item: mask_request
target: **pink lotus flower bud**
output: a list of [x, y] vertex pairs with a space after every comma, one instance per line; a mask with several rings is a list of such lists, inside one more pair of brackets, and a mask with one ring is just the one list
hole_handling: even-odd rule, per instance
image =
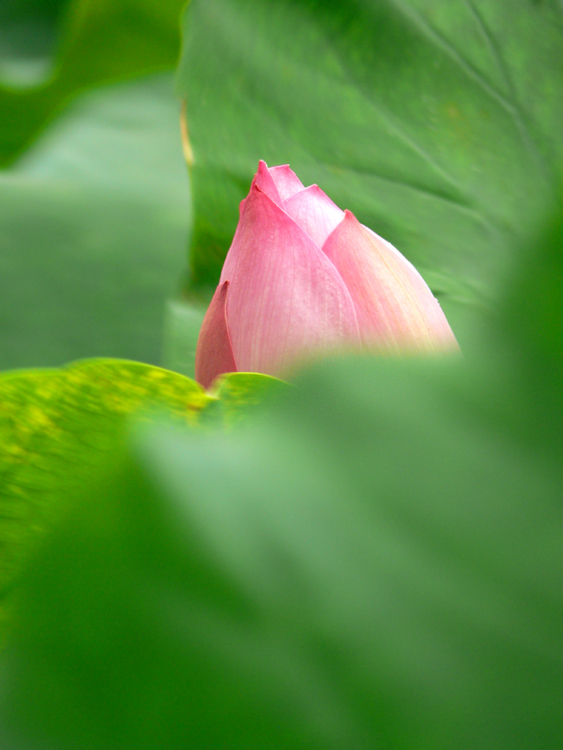
[[203, 322], [196, 351], [196, 379], [207, 388], [219, 374], [236, 371], [250, 371], [283, 376], [296, 362], [343, 349], [397, 354], [435, 352], [457, 349], [457, 342], [437, 301], [418, 272], [392, 245], [358, 222], [351, 212], [341, 210], [315, 185], [305, 188], [288, 165], [269, 168], [262, 160], [247, 197], [240, 205], [240, 218], [232, 244], [225, 261], [219, 284]]

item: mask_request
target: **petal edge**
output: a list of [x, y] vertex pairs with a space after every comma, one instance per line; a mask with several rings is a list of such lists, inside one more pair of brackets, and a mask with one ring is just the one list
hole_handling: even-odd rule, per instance
[[284, 209], [311, 238], [321, 248], [328, 237], [344, 217], [344, 212], [316, 185], [312, 185], [294, 194], [284, 204]]
[[226, 314], [226, 307], [229, 284], [227, 280], [217, 288], [204, 318], [197, 343], [195, 362], [195, 378], [206, 390], [218, 376], [224, 373], [237, 371]]
[[344, 219], [326, 240], [323, 249], [338, 270], [353, 299], [364, 348], [393, 354], [428, 353], [459, 349], [456, 339], [438, 302], [421, 276], [411, 263], [392, 245], [359, 222], [351, 212], [346, 211]]
[[304, 186], [302, 182], [288, 165], [282, 165], [269, 168], [269, 172], [275, 184], [281, 198], [284, 203], [296, 193], [304, 189]]

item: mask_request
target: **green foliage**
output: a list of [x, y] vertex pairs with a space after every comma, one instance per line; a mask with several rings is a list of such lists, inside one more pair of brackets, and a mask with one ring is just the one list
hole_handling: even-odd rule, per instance
[[[398, 750], [554, 750], [563, 734], [562, 444], [563, 400], [563, 210], [536, 236], [561, 182], [563, 25], [560, 1], [458, 0], [193, 0], [185, 16], [185, 43], [178, 76], [192, 140], [195, 223], [189, 306], [179, 299], [169, 304], [165, 361], [189, 374], [202, 300], [213, 286], [258, 158], [290, 165], [406, 253], [437, 291], [464, 349], [464, 357], [398, 361], [367, 356], [334, 359], [303, 373], [292, 388], [266, 376], [238, 372], [221, 378], [208, 393], [183, 375], [136, 362], [97, 359], [58, 369], [8, 372], [0, 379], [0, 636], [9, 643], [0, 660], [0, 745], [6, 749], [108, 750], [384, 748]], [[79, 98], [0, 179], [0, 366], [57, 365], [75, 356], [111, 355], [157, 361], [163, 298], [180, 282], [188, 196], [169, 78], [162, 77], [108, 86]], [[12, 160], [67, 101], [86, 88], [174, 64], [179, 3], [150, 0], [31, 0], [10, 2], [0, 10], [0, 159]], [[5, 73], [35, 56], [53, 63], [51, 78], [32, 90], [8, 88]]]
[[[169, 69], [175, 65], [179, 40], [179, 15], [185, 0], [67, 0], [52, 75], [43, 85], [21, 90], [7, 84], [0, 86], [0, 164], [12, 161], [47, 122], [72, 96], [88, 87], [158, 70]], [[26, 3], [10, 12], [10, 3], [4, 12], [17, 28], [37, 25], [38, 19], [53, 32], [53, 8], [59, 10], [61, 3], [57, 1], [46, 14], [42, 3]]]
[[207, 308], [207, 304], [201, 300], [172, 299], [167, 302], [165, 313], [165, 319], [163, 336], [164, 342], [162, 356], [162, 365], [170, 369], [191, 376], [195, 374], [195, 355], [200, 328]]
[[[186, 431], [176, 426], [140, 425], [128, 453], [76, 493], [73, 504], [80, 509], [55, 532], [29, 572], [18, 609], [17, 629], [6, 657], [0, 719], [8, 746], [101, 749], [204, 747], [209, 748], [394, 748], [402, 750], [552, 750], [561, 738], [563, 598], [560, 577], [563, 545], [561, 401], [561, 354], [550, 349], [563, 335], [563, 307], [550, 301], [562, 269], [563, 211], [539, 241], [512, 284], [500, 319], [481, 340], [481, 357], [401, 361], [369, 357], [334, 360], [305, 373], [273, 410], [232, 433]], [[521, 285], [532, 279], [524, 301]]]
[[174, 98], [169, 74], [105, 88], [81, 97], [53, 124], [12, 170], [0, 173], [0, 275], [3, 284], [0, 299], [0, 368], [58, 366], [74, 359], [95, 356], [125, 357], [160, 365], [165, 299], [179, 288], [189, 224], [189, 186], [182, 157], [178, 125], [179, 108]]
[[215, 399], [208, 407], [207, 413], [211, 413], [218, 423], [228, 429], [239, 424], [241, 420], [246, 420], [247, 416], [264, 407], [265, 402], [271, 404], [286, 391], [288, 384], [284, 381], [268, 375], [253, 373], [237, 372], [220, 376], [213, 384], [210, 393]]
[[140, 412], [144, 422], [154, 420], [155, 409], [188, 425], [233, 426], [266, 399], [267, 392], [283, 387], [282, 381], [263, 375], [238, 373], [223, 376], [213, 392], [208, 393], [192, 380], [178, 374], [139, 363], [115, 360], [85, 360], [59, 370], [38, 370], [7, 372], [0, 379], [0, 593], [10, 587], [35, 543], [74, 500], [84, 486], [90, 485], [102, 467], [118, 463], [123, 453], [131, 417]]
[[32, 85], [42, 80], [49, 69], [57, 34], [57, 28], [67, 0], [4, 0], [0, 6], [0, 82], [5, 85], [20, 86]]
[[[0, 163], [11, 167], [0, 174], [0, 368], [59, 366], [70, 360], [91, 356], [113, 356], [161, 364], [164, 300], [179, 290], [190, 223], [189, 192], [178, 127], [179, 106], [171, 89], [170, 74], [147, 77], [151, 71], [172, 69], [178, 56], [181, 0], [3, 0], [0, 9]], [[123, 80], [143, 76], [135, 84]]]
[[215, 283], [238, 218], [237, 209], [261, 157], [271, 165], [289, 162], [305, 183], [317, 182], [341, 207], [351, 209], [361, 221], [394, 243], [421, 271], [441, 301], [462, 340], [478, 309], [496, 299], [504, 268], [546, 201], [552, 199], [561, 171], [563, 148], [561, 73], [563, 62], [563, 19], [561, 3], [523, 1], [515, 12], [512, 0], [333, 0], [193, 0], [186, 11], [184, 48], [178, 74], [178, 90], [186, 99], [193, 155], [194, 239], [191, 261], [193, 287]]

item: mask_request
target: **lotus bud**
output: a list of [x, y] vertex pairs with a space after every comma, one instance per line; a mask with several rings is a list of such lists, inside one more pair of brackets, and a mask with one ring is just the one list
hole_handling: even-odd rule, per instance
[[360, 223], [350, 211], [341, 211], [317, 185], [305, 187], [288, 165], [269, 168], [261, 161], [247, 197], [241, 202], [239, 222], [223, 267], [219, 283], [203, 322], [196, 351], [195, 378], [206, 388], [222, 373], [242, 371], [284, 376], [299, 362], [342, 350], [397, 354], [445, 352], [458, 349], [455, 337], [436, 299], [416, 269], [388, 242]]

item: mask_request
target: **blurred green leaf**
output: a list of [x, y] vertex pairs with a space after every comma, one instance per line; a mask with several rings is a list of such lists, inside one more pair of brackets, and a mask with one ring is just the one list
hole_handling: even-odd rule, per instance
[[[26, 90], [0, 85], [0, 164], [12, 161], [72, 96], [89, 87], [123, 79], [130, 76], [173, 68], [178, 54], [179, 40], [179, 14], [186, 0], [69, 0], [62, 21], [56, 58], [52, 76], [44, 85]], [[36, 1], [24, 15], [20, 7], [18, 15], [28, 17], [31, 23], [42, 18]]]
[[0, 302], [0, 368], [44, 366], [59, 366], [70, 360], [94, 356], [108, 356], [160, 363], [165, 299], [176, 291], [185, 263], [184, 249], [189, 227], [189, 186], [182, 157], [178, 125], [178, 106], [173, 94], [169, 74], [106, 88], [78, 99], [65, 115], [57, 120], [11, 171], [0, 173], [0, 275], [3, 281]]
[[163, 366], [193, 378], [195, 371], [195, 356], [200, 329], [207, 307], [206, 302], [200, 300], [170, 299], [166, 305], [164, 321], [162, 362]]
[[[510, 363], [511, 377], [518, 383], [520, 397], [511, 402], [509, 390], [504, 396], [504, 411], [514, 424], [514, 430], [528, 438], [532, 450], [560, 459], [561, 453], [563, 414], [563, 286], [563, 207], [554, 220], [550, 221], [539, 237], [532, 238], [530, 245], [533, 250], [527, 263], [516, 270], [513, 280], [504, 296], [504, 315], [507, 335], [497, 343]], [[563, 206], [563, 192], [559, 204]]]
[[[284, 669], [286, 656], [283, 639], [277, 644], [254, 627], [255, 605], [224, 565], [208, 556], [206, 530], [187, 525], [180, 509], [165, 500], [135, 465], [125, 465], [83, 498], [80, 516], [53, 537], [54, 548], [38, 561], [28, 585], [44, 587], [41, 602], [33, 592], [25, 596], [27, 611], [18, 618], [16, 631], [19, 642], [31, 644], [34, 652], [45, 656], [29, 670], [21, 670], [23, 653], [13, 650], [4, 655], [2, 678], [9, 687], [0, 710], [0, 736], [5, 747], [54, 741], [60, 750], [79, 746], [85, 750], [196, 747], [239, 748], [243, 739], [248, 747], [322, 748], [302, 721], [307, 715], [299, 705], [308, 695], [299, 681], [308, 668], [291, 663]], [[20, 689], [27, 691], [27, 706], [19, 701]], [[263, 674], [264, 660], [271, 666], [271, 674]], [[60, 578], [56, 591], [50, 588], [55, 578]], [[312, 684], [311, 704], [318, 703]], [[43, 624], [41, 637], [33, 622]], [[280, 717], [278, 701], [285, 707]], [[37, 712], [34, 701], [43, 701]], [[103, 606], [107, 616], [98, 617]], [[53, 678], [57, 682], [45, 691]]]
[[194, 381], [175, 373], [140, 363], [114, 360], [84, 360], [59, 370], [37, 370], [8, 372], [0, 375], [0, 593], [11, 585], [39, 535], [43, 535], [80, 489], [91, 482], [102, 466], [118, 461], [123, 451], [131, 417], [141, 411], [144, 421], [151, 421], [156, 410], [192, 425], [226, 427], [239, 422], [271, 397], [271, 393], [283, 386], [280, 380], [259, 374], [236, 374], [223, 376], [215, 391], [208, 393]]
[[28, 554], [29, 539], [43, 533], [66, 504], [62, 501], [94, 477], [100, 464], [105, 464], [124, 443], [128, 422], [132, 414], [144, 408], [148, 414], [158, 406], [173, 415], [191, 423], [198, 421], [198, 414], [211, 399], [198, 384], [178, 374], [139, 363], [115, 360], [85, 360], [59, 370], [37, 370], [8, 372], [0, 376], [0, 517], [0, 590], [4, 589], [21, 566], [21, 557]]
[[[274, 411], [236, 432], [197, 434], [154, 424], [139, 431], [130, 457], [78, 493], [74, 504], [82, 509], [55, 533], [29, 573], [12, 643], [3, 660], [0, 730], [4, 746], [96, 749], [259, 748], [388, 748], [394, 750], [551, 750], [561, 744], [563, 690], [563, 528], [560, 399], [560, 369], [543, 370], [546, 362], [561, 361], [551, 348], [563, 332], [562, 292], [552, 282], [562, 271], [563, 212], [533, 248], [508, 296], [502, 319], [483, 339], [481, 358], [422, 361], [363, 357], [326, 362], [305, 374]], [[524, 279], [531, 279], [528, 297], [521, 296]]]
[[16, 86], [26, 86], [39, 83], [45, 78], [51, 65], [60, 19], [69, 0], [4, 0], [0, 6], [0, 84]]
[[215, 284], [238, 217], [238, 203], [247, 191], [260, 157], [271, 165], [289, 162], [305, 183], [318, 183], [340, 207], [351, 209], [361, 221], [394, 243], [422, 271], [462, 339], [477, 310], [496, 298], [500, 275], [546, 201], [551, 200], [563, 163], [563, 105], [561, 72], [563, 68], [563, 6], [558, 2], [520, 2], [516, 13], [511, 0], [272, 0], [193, 0], [187, 9], [184, 26], [184, 46], [178, 74], [178, 91], [186, 98], [190, 138], [193, 151], [194, 233], [191, 262], [193, 288]]
[[258, 408], [262, 408], [266, 400], [270, 405], [288, 389], [288, 383], [275, 377], [259, 373], [234, 372], [222, 375], [213, 382], [210, 394], [215, 399], [214, 404], [209, 404], [207, 411], [225, 427], [231, 427], [239, 424], [241, 420], [245, 420]]

